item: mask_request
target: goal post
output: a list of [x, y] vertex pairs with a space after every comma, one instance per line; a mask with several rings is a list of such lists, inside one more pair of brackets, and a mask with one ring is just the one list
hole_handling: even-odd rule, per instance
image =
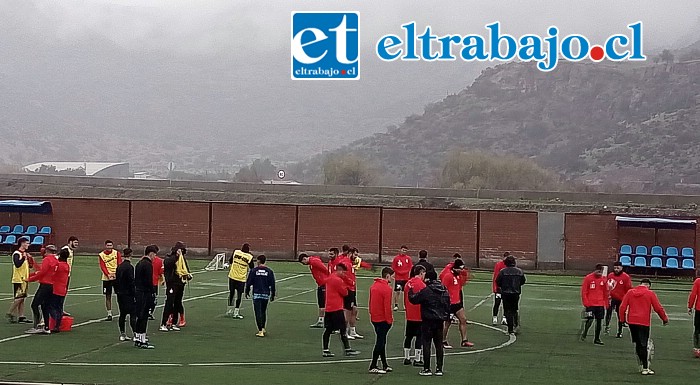
[[222, 270], [226, 268], [225, 266], [226, 262], [226, 254], [224, 253], [219, 253], [214, 256], [214, 257], [205, 268], [205, 270], [209, 271]]

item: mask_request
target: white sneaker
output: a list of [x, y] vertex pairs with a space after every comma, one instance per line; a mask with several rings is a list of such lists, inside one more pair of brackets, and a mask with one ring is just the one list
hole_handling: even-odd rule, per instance
[[169, 330], [167, 326], [163, 325], [162, 324], [159, 328], [159, 331], [166, 332], [170, 331]]
[[386, 374], [387, 372], [385, 370], [377, 368], [371, 368], [373, 369], [369, 369], [369, 373], [372, 374]]
[[170, 330], [176, 331], [180, 331], [181, 329], [176, 325], [172, 325], [170, 328]]
[[507, 321], [505, 317], [503, 319], [502, 317], [501, 325], [507, 325]]
[[355, 340], [355, 337], [352, 335], [348, 334], [347, 337], [348, 340]]
[[132, 339], [130, 338], [125, 334], [121, 334], [119, 338], [119, 340], [122, 342], [129, 341]]
[[492, 325], [494, 326], [498, 324], [498, 317], [493, 317], [492, 321]]
[[360, 335], [356, 332], [348, 336], [352, 336], [354, 340], [355, 339], [363, 339], [365, 338], [361, 335]]
[[643, 375], [654, 375], [655, 373], [650, 369], [643, 369], [641, 373]]

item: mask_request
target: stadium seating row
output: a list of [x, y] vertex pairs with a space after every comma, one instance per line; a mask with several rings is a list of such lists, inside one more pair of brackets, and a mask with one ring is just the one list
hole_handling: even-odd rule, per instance
[[[18, 238], [27, 238], [30, 242], [31, 245], [43, 245], [46, 238], [42, 235], [38, 235], [33, 238], [28, 235], [23, 235]], [[9, 234], [11, 235], [5, 235], [4, 240], [2, 235], [0, 235], [0, 244], [5, 245], [15, 245], [18, 239], [16, 235]]]
[[18, 224], [13, 227], [8, 225], [4, 225], [0, 226], [0, 234], [25, 235], [37, 235], [35, 234], [44, 235], [50, 235], [53, 229], [49, 226], [44, 226], [39, 229], [38, 227], [33, 225], [27, 226], [26, 231], [23, 225]]
[[647, 258], [642, 256], [636, 256], [633, 261], [630, 255], [620, 255], [620, 261], [623, 266], [634, 267], [668, 268], [671, 269], [694, 269], [695, 265], [694, 260], [687, 258], [681, 259], [681, 263], [680, 266], [677, 258], [670, 257], [665, 259], [666, 263], [664, 267], [664, 260], [659, 257], [652, 257], [647, 264]]
[[[648, 248], [642, 245], [636, 246], [633, 253], [632, 245], [622, 245], [620, 248], [620, 255], [637, 256], [645, 257], [650, 255], [652, 257], [667, 257], [678, 258], [679, 256], [678, 248], [674, 247], [667, 247], [665, 255], [663, 252], [663, 248], [660, 246], [655, 246], [651, 247], [651, 254], [648, 253]], [[680, 258], [694, 258], [694, 252], [693, 248], [686, 247], [681, 249]]]

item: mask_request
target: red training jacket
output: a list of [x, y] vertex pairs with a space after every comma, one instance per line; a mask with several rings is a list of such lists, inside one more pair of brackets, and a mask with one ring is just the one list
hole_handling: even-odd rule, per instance
[[[340, 263], [344, 261], [349, 260], [348, 256], [344, 254], [339, 254], [336, 258], [332, 259], [329, 260], [328, 265], [328, 269], [329, 273], [334, 273], [336, 270], [336, 266]], [[346, 265], [349, 269], [350, 265], [350, 264]]]
[[29, 282], [39, 281], [40, 284], [46, 284], [53, 285], [53, 278], [58, 264], [58, 260], [54, 254], [46, 254], [42, 260], [41, 266], [39, 271], [32, 273], [26, 281]]
[[320, 257], [316, 256], [310, 256], [308, 260], [309, 264], [309, 268], [316, 283], [319, 287], [324, 285], [330, 274], [328, 270], [323, 262]]
[[393, 321], [392, 301], [393, 291], [389, 283], [384, 278], [375, 278], [374, 282], [369, 291], [369, 311], [371, 322], [386, 322], [392, 325]]
[[[469, 271], [470, 270], [465, 267], [461, 270], [460, 275], [458, 279], [459, 279], [461, 285], [464, 286], [469, 280], [469, 275], [470, 275]], [[452, 274], [451, 270], [454, 264], [452, 261], [445, 266], [441, 272], [438, 278], [442, 281], [444, 277], [448, 274]]]
[[413, 262], [410, 256], [404, 254], [400, 254], [395, 256], [392, 262], [392, 266], [391, 266], [395, 273], [395, 281], [405, 281], [409, 280], [411, 270], [413, 266]]
[[152, 259], [153, 275], [153, 286], [158, 286], [160, 279], [160, 278], [164, 273], [163, 259], [157, 256], [156, 256]]
[[68, 287], [67, 289], [68, 280], [70, 272], [70, 267], [66, 261], [58, 261], [53, 279], [53, 294], [59, 296], [65, 297], [67, 294]]
[[581, 295], [583, 306], [588, 307], [601, 306], [607, 309], [609, 306], [608, 297], [609, 299], [609, 292], [606, 278], [602, 276], [596, 277], [595, 273], [589, 273], [584, 279], [581, 288]]
[[627, 273], [623, 272], [618, 276], [613, 272], [608, 275], [608, 282], [609, 288], [612, 287], [610, 291], [610, 298], [620, 301], [622, 300], [627, 292], [633, 288], [632, 281], [630, 277]]
[[450, 297], [450, 304], [456, 304], [460, 302], [460, 295], [462, 287], [461, 281], [461, 277], [456, 276], [450, 271], [446, 274], [442, 275], [441, 281], [445, 287], [446, 287]]
[[421, 306], [410, 303], [408, 296], [409, 291], [413, 290], [413, 293], [417, 293], [427, 286], [425, 283], [420, 277], [416, 276], [409, 279], [406, 285], [404, 292], [404, 304], [406, 312], [406, 321], [422, 321], [421, 312]]
[[326, 303], [325, 312], [331, 312], [343, 310], [343, 298], [348, 295], [348, 286], [344, 280], [337, 274], [331, 274], [325, 282], [326, 290]]
[[688, 309], [694, 309], [700, 311], [700, 278], [696, 278], [694, 282], [688, 301]]
[[651, 314], [651, 308], [655, 311], [664, 322], [668, 322], [668, 317], [658, 299], [657, 295], [646, 286], [640, 285], [628, 292], [625, 296], [620, 308], [620, 322], [626, 322], [635, 325], [650, 326]]
[[492, 290], [493, 294], [498, 292], [498, 287], [496, 281], [497, 278], [501, 270], [505, 268], [506, 267], [505, 263], [502, 259], [501, 261], [497, 262], [494, 268], [494, 270], [492, 280]]

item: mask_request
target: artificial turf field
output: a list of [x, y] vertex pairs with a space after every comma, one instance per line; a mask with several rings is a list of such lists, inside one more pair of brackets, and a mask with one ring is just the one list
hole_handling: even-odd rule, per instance
[[[317, 317], [315, 284], [306, 267], [296, 263], [272, 262], [268, 264], [276, 273], [278, 284], [277, 300], [268, 309], [268, 337], [255, 337], [256, 328], [250, 300], [242, 305], [243, 321], [224, 317], [228, 292], [227, 271], [198, 272], [185, 294], [187, 326], [180, 332], [158, 332], [158, 321], [149, 322], [149, 336], [156, 350], [135, 349], [131, 342], [119, 343], [117, 321], [106, 322], [99, 270], [94, 257], [76, 257], [70, 291], [66, 301], [66, 310], [75, 316], [75, 327], [71, 332], [54, 335], [24, 335], [30, 325], [2, 323], [0, 327], [0, 380], [92, 384], [419, 384], [439, 382], [445, 384], [589, 384], [602, 381], [617, 384], [633, 383], [678, 384], [698, 383], [694, 373], [700, 366], [700, 360], [692, 357], [692, 319], [686, 312], [686, 303], [691, 284], [689, 280], [656, 282], [653, 287], [670, 317], [670, 325], [663, 327], [655, 314], [651, 327], [657, 353], [651, 366], [656, 376], [641, 377], [627, 329], [623, 340], [604, 335], [605, 347], [593, 346], [592, 333], [587, 344], [577, 340], [581, 309], [579, 287], [582, 277], [529, 275], [521, 300], [522, 331], [517, 338], [509, 338], [502, 328], [490, 326], [492, 302], [490, 272], [476, 272], [464, 289], [469, 338], [477, 345], [473, 348], [458, 348], [459, 333], [455, 325], [450, 329], [450, 341], [455, 348], [447, 351], [443, 377], [419, 377], [418, 368], [402, 365], [404, 321], [402, 312], [395, 313], [395, 322], [390, 332], [387, 350], [394, 372], [383, 375], [367, 374], [374, 337], [366, 308], [361, 308], [357, 331], [366, 339], [351, 341], [353, 348], [361, 351], [361, 356], [345, 359], [338, 335], [331, 336], [331, 349], [337, 356], [328, 360], [321, 357], [321, 329], [309, 329]], [[3, 283], [0, 287], [0, 301], [4, 312], [11, 302], [10, 265], [6, 258], [0, 265]], [[358, 277], [358, 302], [365, 307], [373, 272], [362, 272]], [[190, 261], [195, 272], [205, 265], [206, 261]], [[31, 314], [29, 297], [26, 303], [27, 316]], [[36, 291], [36, 284], [30, 284], [30, 292]], [[116, 296], [112, 303], [117, 314]], [[158, 304], [164, 301], [163, 289]]]

